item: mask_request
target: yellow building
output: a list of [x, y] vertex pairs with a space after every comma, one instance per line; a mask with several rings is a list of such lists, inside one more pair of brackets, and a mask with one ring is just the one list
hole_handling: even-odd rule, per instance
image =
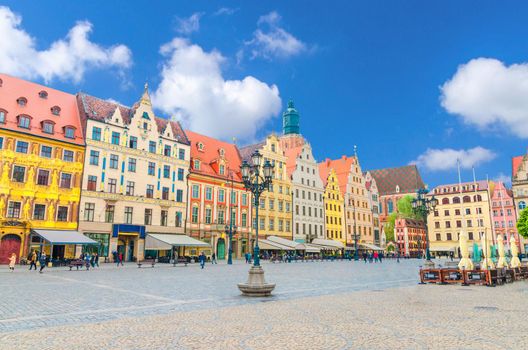
[[324, 164], [320, 164], [319, 168], [321, 176], [325, 185], [324, 201], [325, 209], [326, 238], [341, 242], [346, 246], [346, 235], [343, 232], [344, 209], [343, 211], [344, 202], [341, 193], [337, 176], [334, 169], [328, 169]]
[[[39, 230], [76, 230], [77, 226], [84, 153], [84, 143], [75, 96], [5, 75], [0, 74], [0, 169], [2, 170], [0, 178], [0, 263], [5, 263], [7, 258], [14, 252], [19, 257], [27, 257], [30, 246], [40, 250], [44, 248], [47, 254], [51, 253], [50, 248], [38, 234], [33, 235], [30, 243], [30, 233], [35, 233]], [[54, 245], [53, 258], [73, 257], [75, 245]]]
[[[269, 191], [264, 191], [260, 198], [259, 213], [259, 233], [262, 237], [275, 236], [292, 239], [292, 216], [291, 205], [292, 201], [291, 182], [287, 174], [286, 167], [287, 158], [284, 153], [281, 147], [279, 138], [275, 135], [270, 135], [261, 143], [248, 146], [240, 149], [242, 159], [251, 164], [250, 158], [252, 153], [257, 149], [262, 155], [264, 160], [263, 165], [267, 159], [274, 167], [275, 174], [271, 187]], [[253, 227], [257, 224], [254, 220]], [[252, 219], [255, 220], [254, 214]]]

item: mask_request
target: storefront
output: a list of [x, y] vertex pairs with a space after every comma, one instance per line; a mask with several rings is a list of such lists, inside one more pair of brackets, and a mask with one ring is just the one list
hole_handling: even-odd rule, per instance
[[110, 242], [109, 254], [113, 257], [113, 253], [122, 254], [123, 257], [123, 261], [141, 261], [144, 257], [144, 248], [146, 232], [145, 226], [141, 225], [119, 224], [114, 224], [112, 228], [112, 235]]
[[66, 259], [72, 259], [76, 257], [75, 254], [76, 246], [80, 245], [84, 246], [88, 246], [88, 245], [97, 247], [100, 243], [87, 237], [77, 231], [63, 230], [46, 230], [37, 229], [31, 230], [30, 237], [30, 251], [35, 251], [44, 252], [54, 260], [60, 261]]
[[196, 257], [202, 253], [203, 251], [206, 256], [210, 257], [211, 253], [212, 253], [210, 244], [190, 237], [186, 235], [178, 234], [161, 234], [149, 233], [146, 238], [145, 243], [145, 250], [149, 252], [157, 252], [156, 257], [160, 256], [160, 252], [164, 252], [170, 254], [171, 258], [178, 257]]

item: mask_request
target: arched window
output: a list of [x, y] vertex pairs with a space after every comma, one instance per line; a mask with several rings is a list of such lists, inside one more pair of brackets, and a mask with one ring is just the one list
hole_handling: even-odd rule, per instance
[[525, 201], [520, 201], [518, 207], [519, 205], [519, 209], [522, 210], [526, 208], [526, 204]]
[[443, 198], [442, 201], [443, 206], [445, 204], [450, 204], [449, 198]]
[[74, 139], [75, 137], [75, 128], [71, 126], [68, 126], [64, 127], [64, 134], [66, 138]]
[[464, 196], [463, 199], [463, 203], [467, 203], [471, 202], [471, 197], [469, 196]]
[[474, 202], [478, 202], [482, 201], [482, 199], [481, 195], [475, 195], [474, 198]]
[[18, 126], [22, 128], [29, 129], [30, 127], [30, 123], [31, 117], [27, 115], [20, 115], [17, 117], [18, 121]]
[[49, 94], [45, 91], [43, 90], [38, 93], [38, 94], [40, 98], [47, 99], [48, 95]]
[[454, 197], [452, 201], [454, 205], [455, 204], [459, 204], [460, 202], [460, 198], [458, 197]]
[[6, 111], [2, 109], [0, 109], [0, 123], [5, 123], [6, 121], [6, 119], [7, 111]]
[[51, 109], [51, 113], [54, 115], [59, 116], [61, 111], [61, 108], [57, 106], [53, 106]]
[[389, 199], [387, 203], [388, 211], [389, 214], [393, 212], [393, 203], [391, 199]]
[[53, 134], [54, 132], [54, 122], [47, 120], [49, 121], [43, 121], [42, 124], [42, 130], [44, 133]]
[[27, 99], [24, 97], [19, 97], [17, 100], [17, 104], [22, 107], [26, 106], [27, 104]]

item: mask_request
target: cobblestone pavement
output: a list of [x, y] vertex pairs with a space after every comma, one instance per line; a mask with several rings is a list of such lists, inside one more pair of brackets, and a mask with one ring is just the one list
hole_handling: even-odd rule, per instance
[[184, 268], [161, 267], [137, 269], [131, 265], [121, 269], [106, 267], [99, 270], [74, 272], [53, 270], [41, 275], [19, 270], [12, 274], [0, 269], [0, 349], [107, 349], [261, 349], [438, 348], [513, 349], [528, 344], [525, 320], [528, 283], [522, 282], [497, 288], [449, 286], [416, 286], [418, 261], [405, 261], [400, 264], [392, 262], [371, 265], [351, 262], [302, 263], [292, 264], [265, 264], [267, 279], [278, 284], [274, 297], [265, 299], [241, 298], [234, 284], [246, 278], [248, 266], [243, 264], [207, 266], [203, 271], [195, 266]]

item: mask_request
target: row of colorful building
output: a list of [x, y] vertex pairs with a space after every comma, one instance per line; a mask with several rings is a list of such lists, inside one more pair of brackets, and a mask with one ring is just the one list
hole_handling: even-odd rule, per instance
[[[355, 147], [352, 155], [316, 162], [310, 143], [300, 134], [300, 116], [291, 100], [283, 114], [283, 133], [268, 135], [262, 142], [242, 147], [182, 128], [180, 123], [155, 116], [147, 85], [138, 102], [129, 107], [82, 93], [70, 94], [0, 73], [0, 248], [0, 262], [5, 262], [11, 251], [25, 257], [32, 248], [45, 249], [55, 257], [69, 258], [78, 254], [84, 239], [99, 243], [84, 246], [84, 250], [97, 250], [102, 257], [111, 257], [114, 251], [122, 253], [125, 260], [144, 259], [170, 235], [172, 243], [177, 238], [188, 237], [187, 243], [206, 242], [209, 255], [214, 252], [219, 259], [225, 258], [228, 248], [227, 232], [230, 228], [235, 230], [232, 247], [235, 258], [251, 251], [254, 244], [256, 226], [262, 238], [274, 236], [298, 242], [314, 242], [343, 250], [353, 248], [357, 239], [358, 248], [377, 249], [386, 246], [384, 224], [399, 199], [426, 187], [415, 165], [363, 172]], [[515, 225], [509, 226], [528, 197], [527, 159], [515, 160], [514, 189], [515, 198], [499, 183], [492, 192], [487, 183], [463, 184], [465, 195], [456, 200], [457, 185], [437, 187], [432, 191], [441, 203], [429, 219], [431, 248], [447, 252], [454, 247], [461, 227], [474, 228], [471, 232], [475, 238], [484, 227], [499, 233], [516, 234]], [[257, 150], [274, 165], [273, 185], [259, 198], [259, 217], [255, 218], [253, 198], [244, 188], [239, 166]], [[425, 237], [405, 219], [396, 230], [396, 244], [404, 254], [416, 254], [425, 244]], [[469, 208], [455, 208], [460, 202]], [[199, 247], [186, 253], [195, 255]]]

